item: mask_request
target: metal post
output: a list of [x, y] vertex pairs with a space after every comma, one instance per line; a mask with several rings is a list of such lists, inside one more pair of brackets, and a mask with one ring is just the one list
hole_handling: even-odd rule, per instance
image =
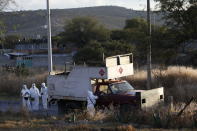
[[148, 26], [147, 24], [148, 28], [147, 32], [148, 36], [148, 40], [147, 53], [147, 89], [150, 89], [151, 87], [152, 78], [151, 77], [151, 29], [150, 14], [150, 0], [147, 0], [147, 22]]
[[49, 74], [52, 74], [53, 70], [52, 55], [52, 49], [51, 34], [51, 24], [50, 13], [49, 0], [47, 0], [47, 21], [48, 29], [47, 27], [48, 31], [48, 68]]
[[172, 112], [174, 108], [173, 103], [174, 99], [173, 101], [173, 96], [169, 96], [168, 99], [170, 112], [171, 110]]

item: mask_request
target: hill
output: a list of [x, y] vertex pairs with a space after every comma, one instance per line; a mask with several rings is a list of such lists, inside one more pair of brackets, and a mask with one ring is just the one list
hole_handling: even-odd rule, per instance
[[[71, 9], [52, 9], [51, 12], [52, 30], [52, 34], [54, 35], [62, 31], [63, 31], [63, 27], [67, 21], [75, 17], [80, 16], [89, 16], [94, 17], [108, 28], [113, 29], [119, 29], [124, 27], [125, 21], [127, 19], [129, 19], [137, 17], [146, 18], [146, 12], [144, 11], [138, 11], [130, 9], [127, 9], [123, 7], [111, 6], [100, 6], [96, 7], [77, 8]], [[0, 13], [0, 20], [3, 20], [6, 26], [8, 35], [13, 34], [19, 34], [26, 37], [37, 37], [38, 35], [43, 36], [45, 36], [46, 32], [46, 10], [38, 10], [34, 11], [28, 11], [8, 12], [4, 12]], [[157, 23], [162, 23], [160, 22], [161, 18], [161, 15], [155, 14], [154, 15], [154, 21]]]

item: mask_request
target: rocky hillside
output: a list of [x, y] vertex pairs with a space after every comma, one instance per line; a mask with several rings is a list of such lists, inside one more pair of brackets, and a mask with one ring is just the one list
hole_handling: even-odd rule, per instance
[[[142, 11], [137, 11], [121, 7], [113, 6], [100, 6], [98, 7], [77, 8], [71, 9], [55, 9], [51, 10], [52, 22], [52, 29], [53, 35], [54, 35], [62, 31], [63, 31], [63, 27], [67, 21], [75, 17], [80, 16], [89, 16], [94, 17], [108, 28], [113, 29], [123, 28], [125, 23], [125, 19], [130, 19], [135, 17], [139, 17], [146, 18], [146, 12]], [[19, 34], [23, 36], [30, 37], [45, 36], [46, 32], [46, 11], [44, 10], [37, 10], [35, 11], [28, 11], [8, 12], [4, 12], [0, 14], [0, 20], [3, 20], [6, 26], [7, 30], [7, 34]], [[153, 19], [155, 23], [161, 23], [160, 20], [161, 20], [161, 16], [157, 14], [154, 14], [152, 20]]]

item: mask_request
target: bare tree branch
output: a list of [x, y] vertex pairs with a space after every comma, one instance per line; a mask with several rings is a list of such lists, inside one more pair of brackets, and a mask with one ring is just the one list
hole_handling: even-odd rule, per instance
[[13, 0], [0, 0], [0, 11], [4, 10], [5, 9], [11, 4], [15, 4], [15, 1]]

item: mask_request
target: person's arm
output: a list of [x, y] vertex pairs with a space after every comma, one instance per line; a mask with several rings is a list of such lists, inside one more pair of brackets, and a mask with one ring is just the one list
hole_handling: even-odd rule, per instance
[[30, 90], [28, 88], [27, 93], [30, 95], [28, 96], [30, 99], [31, 95]]
[[94, 99], [99, 99], [97, 98], [99, 97], [94, 95]]
[[21, 96], [23, 97], [24, 96], [23, 91], [22, 89], [21, 91]]
[[37, 93], [40, 98], [41, 96], [41, 95], [38, 88], [36, 89], [37, 91]]
[[47, 95], [48, 95], [48, 88], [46, 86], [45, 90]]
[[43, 88], [41, 88], [41, 93], [40, 91], [41, 97], [44, 93]]

